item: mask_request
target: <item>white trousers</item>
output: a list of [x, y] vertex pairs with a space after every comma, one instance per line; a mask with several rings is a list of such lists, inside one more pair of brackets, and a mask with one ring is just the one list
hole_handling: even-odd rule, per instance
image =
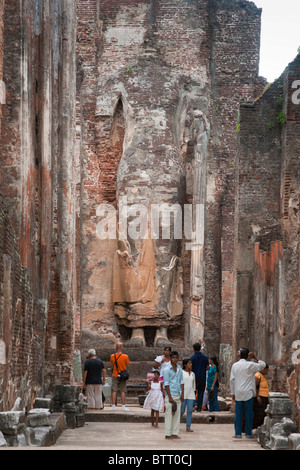
[[87, 384], [86, 386], [87, 400], [88, 404], [88, 408], [100, 409], [103, 408], [102, 395], [102, 385], [95, 384]]
[[165, 413], [165, 436], [169, 436], [176, 435], [176, 437], [179, 433], [179, 430], [181, 414], [181, 396], [173, 397], [172, 396], [173, 400], [177, 403], [177, 410], [174, 415], [172, 412], [172, 405], [169, 401], [168, 397], [166, 394], [165, 401], [166, 410]]

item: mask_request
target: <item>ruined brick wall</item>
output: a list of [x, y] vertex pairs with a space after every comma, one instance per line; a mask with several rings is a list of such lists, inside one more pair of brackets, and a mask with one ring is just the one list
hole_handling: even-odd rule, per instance
[[[19, 329], [33, 334], [37, 345], [33, 355], [28, 342], [23, 343], [23, 356], [29, 358], [25, 374], [31, 374], [30, 391], [41, 385], [46, 393], [57, 383], [73, 383], [73, 354], [78, 350], [111, 348], [117, 335], [128, 341], [134, 325], [145, 329], [147, 347], [153, 344], [157, 327], [168, 325], [168, 338], [181, 348], [203, 338], [208, 353], [219, 353], [220, 345], [237, 347], [237, 341], [248, 341], [265, 354], [274, 355], [286, 332], [275, 329], [278, 321], [282, 322], [281, 291], [289, 253], [295, 267], [289, 274], [294, 277], [285, 298], [294, 298], [293, 312], [297, 306], [297, 297], [291, 294], [297, 283], [296, 258], [300, 248], [289, 234], [296, 233], [298, 183], [294, 176], [290, 145], [297, 145], [296, 109], [286, 108], [289, 123], [283, 129], [276, 117], [287, 105], [288, 75], [275, 85], [255, 104], [242, 106], [238, 126], [239, 103], [254, 100], [261, 85], [258, 72], [261, 11], [252, 3], [242, 0], [56, 0], [24, 2], [8, 0], [0, 4], [0, 41], [3, 23], [3, 79], [7, 86], [6, 104], [2, 106], [1, 165], [1, 192], [5, 216], [17, 241], [12, 259], [19, 257], [27, 281], [23, 303], [13, 304], [9, 319], [17, 307], [24, 321]], [[192, 255], [183, 242], [161, 240], [145, 248], [147, 265], [157, 277], [162, 294], [151, 302], [114, 302], [113, 280], [114, 264], [118, 248], [117, 240], [99, 240], [95, 232], [100, 218], [98, 207], [104, 203], [119, 211], [119, 197], [126, 195], [130, 203], [170, 203], [205, 204], [205, 211], [201, 217], [201, 241]], [[43, 368], [43, 376], [34, 377], [32, 361], [37, 348]], [[257, 330], [267, 317], [270, 342], [265, 342]], [[19, 371], [10, 370], [12, 389], [20, 391]], [[288, 216], [283, 220], [279, 216], [283, 200]], [[236, 138], [240, 138], [239, 158], [236, 162]], [[13, 344], [19, 344], [17, 332], [9, 336]], [[132, 242], [133, 256], [137, 257], [140, 247]], [[8, 335], [3, 340], [6, 360]], [[279, 312], [271, 317], [274, 304]], [[268, 305], [263, 304], [266, 294], [270, 300]], [[6, 314], [2, 308], [1, 322]], [[5, 267], [5, 256], [0, 263]]]
[[211, 55], [211, 62], [210, 66], [212, 93], [212, 106], [211, 110], [214, 130], [212, 138], [212, 156], [208, 166], [207, 228], [206, 249], [206, 334], [212, 343], [232, 344], [233, 336], [234, 272], [234, 225], [235, 203], [235, 166], [237, 129], [239, 104], [244, 101], [251, 101], [256, 97], [257, 89], [260, 40], [261, 12], [250, 2], [224, 2], [214, 1], [210, 3]]
[[2, 110], [2, 106], [5, 102], [6, 98], [5, 93], [5, 85], [3, 81], [3, 58], [4, 32], [4, 0], [1, 0], [0, 3], [0, 136], [1, 134], [1, 130]]
[[253, 103], [241, 104], [239, 124], [239, 139], [238, 158], [236, 164], [236, 190], [237, 194], [236, 205], [236, 223], [235, 258], [236, 280], [236, 296], [235, 335], [238, 341], [237, 348], [249, 340], [249, 331], [252, 326], [250, 313], [256, 300], [252, 292], [254, 260], [254, 243], [261, 243], [260, 249], [270, 250], [270, 242], [282, 240], [279, 217], [280, 211], [281, 154], [282, 148], [282, 127], [277, 120], [277, 116], [283, 109], [282, 79], [267, 90], [262, 98]]
[[260, 357], [270, 364], [269, 382], [273, 391], [288, 391], [296, 406], [295, 411], [299, 423], [299, 365], [293, 357], [299, 343], [299, 213], [299, 104], [292, 102], [295, 91], [293, 84], [300, 76], [300, 59], [298, 55], [294, 62], [290, 64], [279, 79], [275, 81], [255, 103], [241, 105], [239, 142], [237, 165], [236, 220], [235, 256], [235, 328], [236, 348], [245, 345], [256, 351]]
[[282, 358], [282, 363], [286, 369], [287, 379], [287, 388], [296, 408], [298, 425], [300, 428], [300, 359], [299, 355], [300, 335], [300, 294], [299, 290], [300, 282], [300, 164], [300, 102], [299, 97], [300, 63], [300, 53], [297, 57], [285, 70], [283, 89], [285, 98], [283, 111], [286, 117], [285, 131], [283, 142], [283, 156], [281, 190], [281, 222], [283, 237], [283, 274], [284, 278], [283, 291], [284, 312], [286, 328], [282, 338], [285, 354]]
[[[22, 269], [26, 276], [29, 295], [23, 293], [20, 311], [20, 329], [22, 337], [26, 334], [26, 322], [31, 322], [35, 339], [40, 344], [38, 356], [33, 357], [27, 341], [21, 346], [14, 334], [6, 339], [6, 355], [11, 348], [11, 344], [16, 345], [15, 354], [26, 360], [28, 373], [34, 367], [39, 366], [39, 375], [35, 383], [46, 391], [55, 383], [70, 383], [73, 379], [73, 357], [75, 340], [74, 325], [76, 306], [75, 221], [75, 176], [79, 175], [75, 167], [75, 122], [76, 58], [75, 54], [76, 16], [75, 2], [55, 0], [47, 1], [20, 2], [6, 0], [2, 17], [3, 26], [3, 80], [6, 86], [6, 103], [2, 107], [2, 130], [0, 146], [1, 181], [0, 185], [3, 210], [11, 224], [18, 244], [15, 250], [19, 253]], [[7, 365], [10, 369], [11, 386], [23, 396], [19, 372], [7, 358]], [[14, 306], [11, 311], [12, 318], [5, 320], [13, 322]], [[1, 317], [9, 314], [2, 308]]]
[[35, 397], [43, 392], [43, 376], [42, 371], [44, 351], [44, 345], [37, 332], [38, 312], [38, 307], [32, 294], [27, 271], [23, 268], [20, 257], [18, 243], [14, 230], [8, 216], [0, 209], [0, 232], [1, 236], [0, 245], [0, 298], [1, 304], [0, 327], [0, 411], [10, 410], [18, 397], [22, 397], [22, 405], [28, 409], [32, 407]]

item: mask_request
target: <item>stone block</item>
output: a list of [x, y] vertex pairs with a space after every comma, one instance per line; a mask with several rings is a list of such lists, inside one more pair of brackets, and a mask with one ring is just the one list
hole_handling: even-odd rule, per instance
[[289, 450], [300, 450], [300, 433], [291, 433], [288, 438], [288, 446]]
[[65, 417], [64, 413], [60, 413], [58, 414], [52, 413], [50, 419], [52, 431], [53, 439], [53, 444], [56, 442], [59, 437], [64, 431], [66, 428]]
[[48, 447], [52, 445], [53, 443], [53, 431], [51, 427], [47, 426], [38, 427], [34, 428], [34, 440], [32, 444], [32, 446], [43, 447]]
[[51, 411], [52, 410], [52, 406], [53, 402], [52, 398], [42, 398], [38, 397], [40, 398], [36, 398], [34, 404], [34, 408], [40, 408], [47, 409]]
[[7, 445], [8, 445], [6, 440], [2, 432], [0, 430], [0, 448], [3, 447], [7, 447]]
[[85, 423], [85, 414], [77, 414], [76, 417], [76, 427], [84, 427]]
[[66, 423], [66, 427], [70, 429], [75, 429], [77, 426], [77, 416], [76, 414], [71, 412], [72, 413], [65, 413]]
[[270, 443], [269, 441], [268, 447], [273, 450], [287, 450], [288, 448], [288, 437], [280, 435], [281, 434], [271, 434], [270, 439]]
[[50, 426], [50, 413], [47, 409], [41, 408], [37, 409], [34, 409], [30, 410], [28, 414], [26, 423], [28, 427], [34, 427], [32, 428], [39, 427]]
[[10, 411], [8, 412], [1, 412], [0, 415], [0, 429], [3, 433], [5, 435], [16, 435], [20, 433], [25, 427], [25, 413], [22, 411]]
[[85, 414], [87, 412], [88, 406], [87, 401], [85, 399], [83, 394], [80, 394], [79, 398], [78, 407], [78, 413], [81, 414]]
[[80, 392], [80, 386], [72, 385], [56, 385], [54, 391], [54, 400], [63, 403], [74, 402], [78, 401]]
[[226, 411], [230, 408], [230, 404], [229, 406], [227, 400], [222, 397], [218, 397], [218, 402], [220, 407], [220, 411]]
[[293, 420], [289, 418], [283, 417], [285, 418], [282, 418], [281, 422], [276, 424], [272, 429], [272, 433], [276, 433], [277, 432], [285, 436], [289, 436], [291, 433], [295, 433], [297, 431], [297, 427]]
[[24, 446], [26, 445], [28, 446], [32, 446], [34, 444], [35, 438], [34, 428], [28, 427], [26, 427], [23, 432], [24, 435], [26, 439], [26, 444], [22, 445]]
[[264, 448], [268, 448], [269, 434], [269, 433], [267, 429], [266, 424], [264, 424], [258, 428], [257, 433], [257, 439], [259, 444]]
[[34, 439], [34, 435], [33, 428], [24, 428], [23, 431], [16, 435], [7, 435], [6, 437], [7, 443], [9, 447], [26, 447], [32, 445], [32, 443]]
[[297, 426], [294, 421], [290, 418], [282, 418], [282, 432], [287, 436], [288, 436], [293, 433], [297, 432]]
[[282, 416], [288, 417], [292, 415], [293, 411], [293, 403], [290, 399], [288, 394], [281, 393], [277, 392], [274, 392], [269, 394], [269, 403], [266, 410], [267, 414], [273, 418], [280, 417], [284, 417]]
[[75, 415], [78, 411], [78, 406], [74, 403], [76, 402], [69, 402], [67, 403], [63, 403], [63, 404], [62, 408], [65, 413], [75, 413]]

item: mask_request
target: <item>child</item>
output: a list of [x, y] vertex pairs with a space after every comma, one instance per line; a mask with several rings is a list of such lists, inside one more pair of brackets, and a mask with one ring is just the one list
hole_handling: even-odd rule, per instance
[[[143, 408], [151, 411], [151, 418], [152, 426], [158, 428], [159, 412], [164, 412], [163, 382], [159, 381], [160, 374], [159, 370], [153, 370], [154, 376], [152, 381], [147, 383], [147, 396], [144, 403]], [[154, 422], [154, 415], [155, 417], [155, 425]]]
[[186, 432], [194, 432], [191, 428], [192, 414], [194, 402], [196, 398], [195, 393], [196, 386], [195, 379], [195, 375], [192, 371], [192, 362], [190, 358], [186, 358], [188, 359], [184, 359], [182, 364], [183, 370], [184, 392], [184, 400], [181, 405], [181, 418], [185, 412], [185, 408], [187, 408], [186, 428]]

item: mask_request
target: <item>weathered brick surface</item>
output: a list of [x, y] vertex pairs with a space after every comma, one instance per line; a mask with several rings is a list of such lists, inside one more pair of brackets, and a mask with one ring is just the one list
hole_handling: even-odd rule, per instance
[[[67, 0], [62, 1], [26, 2], [6, 0], [4, 14], [0, 19], [4, 21], [3, 78], [6, 85], [6, 105], [2, 105], [1, 166], [1, 192], [3, 209], [9, 218], [16, 237], [22, 268], [26, 273], [32, 300], [24, 295], [22, 309], [24, 317], [19, 326], [23, 338], [30, 340], [22, 326], [28, 321], [32, 322], [36, 340], [32, 346], [36, 348], [34, 359], [29, 347], [17, 348], [14, 354], [21, 356], [28, 364], [28, 371], [38, 367], [37, 385], [43, 383], [47, 391], [54, 383], [71, 382], [73, 371], [72, 365], [74, 346], [74, 321], [76, 306], [76, 286], [72, 283], [76, 277], [75, 258], [75, 201], [74, 188], [76, 171], [73, 165], [75, 138], [75, 96], [76, 84], [75, 39], [76, 35], [75, 24], [76, 13], [75, 2]], [[31, 381], [23, 389], [20, 385], [20, 370], [11, 368], [11, 382], [22, 396], [30, 392]], [[6, 345], [8, 349], [10, 339], [6, 337]], [[12, 406], [13, 394], [8, 403]], [[8, 368], [13, 364], [8, 360]]]
[[6, 101], [5, 90], [3, 87], [4, 82], [3, 81], [3, 73], [4, 43], [4, 0], [1, 0], [0, 3], [0, 134], [1, 136], [1, 132], [2, 110], [2, 106], [5, 102]]
[[[72, 355], [74, 348], [80, 348], [82, 330], [111, 341], [117, 333], [111, 293], [113, 261], [117, 241], [100, 242], [95, 236], [96, 206], [104, 201], [117, 206], [118, 191], [127, 187], [128, 181], [142, 192], [153, 191], [158, 202], [167, 201], [164, 186], [171, 192], [169, 202], [191, 202], [196, 195], [191, 192], [193, 160], [199, 142], [194, 132], [204, 115], [212, 132], [203, 167], [203, 174], [208, 174], [208, 190], [204, 179], [201, 196], [208, 199], [205, 258], [207, 269], [201, 273], [200, 290], [205, 285], [205, 321], [203, 302], [190, 296], [192, 267], [189, 252], [177, 245], [183, 261], [183, 315], [181, 320], [174, 320], [170, 338], [181, 344], [189, 342], [192, 335], [204, 334], [209, 351], [217, 349], [219, 341], [230, 342], [232, 329], [232, 245], [222, 249], [233, 230], [233, 170], [236, 114], [239, 100], [252, 98], [257, 79], [258, 46], [260, 15], [254, 6], [243, 2], [240, 10], [233, 2], [139, 1], [86, 1], [18, 2], [6, 0], [4, 20], [4, 78], [7, 85], [7, 104], [3, 109], [1, 152], [3, 203], [15, 230], [23, 266], [27, 270], [32, 292], [39, 309], [38, 331], [45, 353], [46, 389], [55, 382], [72, 380]], [[145, 143], [138, 144], [140, 155], [146, 155], [152, 148], [153, 166], [140, 166], [151, 173], [152, 184], [147, 185], [133, 166], [124, 180], [117, 177], [125, 140], [131, 132], [128, 119], [137, 119], [137, 128], [145, 137]], [[168, 265], [171, 253], [167, 243], [160, 243], [158, 261]], [[154, 331], [150, 328], [146, 333], [147, 341], [153, 342]], [[188, 190], [184, 195], [183, 174], [187, 175]], [[161, 191], [153, 190], [161, 177]], [[76, 13], [77, 31], [72, 25]], [[75, 52], [77, 57], [75, 90]], [[77, 46], [72, 48], [77, 33]], [[171, 174], [172, 184], [166, 183]], [[166, 144], [170, 149], [169, 155], [165, 150]], [[168, 165], [171, 158], [173, 169]]]
[[1, 236], [0, 247], [0, 298], [1, 304], [0, 327], [0, 338], [2, 351], [0, 369], [1, 374], [0, 385], [0, 411], [6, 411], [12, 408], [16, 399], [22, 395], [23, 405], [30, 409], [36, 395], [42, 392], [43, 378], [41, 372], [43, 365], [43, 346], [37, 330], [38, 314], [38, 307], [30, 288], [30, 282], [27, 271], [22, 265], [19, 253], [18, 243], [15, 232], [8, 216], [0, 209], [0, 232]]
[[[236, 347], [247, 342], [272, 364], [272, 382], [276, 387], [287, 388], [299, 402], [299, 370], [291, 363], [289, 349], [299, 332], [299, 107], [291, 103], [292, 81], [299, 79], [299, 57], [292, 63], [280, 78], [257, 100], [264, 84], [258, 73], [261, 11], [251, 2], [231, 0], [52, 0], [25, 2], [0, 0], [0, 78], [7, 84], [6, 105], [0, 105], [1, 135], [0, 148], [2, 220], [6, 230], [2, 240], [0, 338], [3, 379], [0, 385], [5, 392], [2, 407], [10, 407], [18, 393], [28, 404], [42, 385], [45, 392], [51, 391], [54, 385], [73, 383], [73, 352], [87, 346], [111, 348], [118, 334], [126, 341], [135, 327], [144, 328], [147, 347], [152, 346], [157, 328], [167, 326], [169, 339], [183, 349], [201, 337], [208, 353], [218, 353], [220, 345]], [[145, 252], [157, 289], [148, 301], [114, 300], [114, 259], [120, 245], [117, 240], [100, 240], [96, 235], [98, 205], [106, 203], [118, 210], [120, 197], [126, 195], [129, 203], [205, 203], [205, 214], [200, 227], [203, 239], [192, 257], [182, 240], [157, 240]], [[130, 245], [135, 260], [145, 250], [131, 239]], [[286, 123], [278, 123], [279, 112], [286, 116]], [[22, 375], [28, 379], [24, 390], [20, 381]], [[173, 257], [176, 267], [166, 271]], [[288, 380], [283, 379], [288, 366]]]
[[299, 286], [299, 169], [300, 141], [299, 137], [300, 105], [292, 102], [295, 89], [292, 85], [300, 77], [300, 56], [298, 55], [282, 74], [255, 103], [241, 105], [239, 143], [237, 165], [237, 178], [235, 268], [236, 308], [235, 313], [236, 347], [247, 345], [271, 364], [269, 377], [271, 388], [275, 390], [288, 391], [296, 406], [295, 411], [299, 423], [299, 366], [297, 358], [293, 358], [299, 339], [299, 315], [300, 309]]

